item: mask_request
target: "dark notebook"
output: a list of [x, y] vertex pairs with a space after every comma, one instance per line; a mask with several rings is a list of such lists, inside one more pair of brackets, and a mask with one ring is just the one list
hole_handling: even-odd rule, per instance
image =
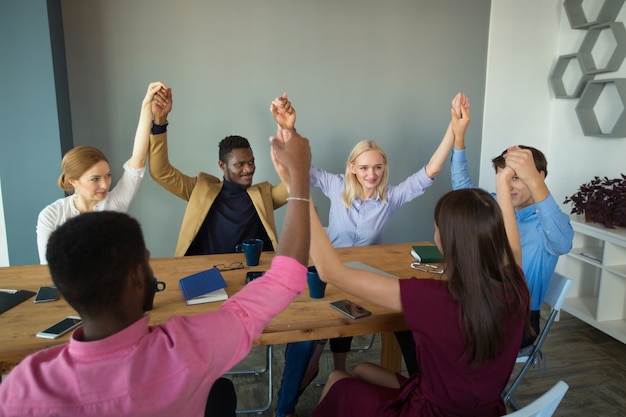
[[35, 295], [37, 293], [30, 291], [24, 290], [20, 290], [13, 294], [4, 292], [0, 292], [0, 314], [19, 304]]
[[411, 254], [418, 262], [425, 263], [438, 263], [442, 261], [442, 254], [436, 246], [412, 246]]

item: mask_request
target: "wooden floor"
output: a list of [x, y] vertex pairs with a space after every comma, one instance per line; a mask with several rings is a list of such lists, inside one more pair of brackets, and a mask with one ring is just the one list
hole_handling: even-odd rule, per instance
[[[567, 416], [621, 417], [626, 416], [626, 345], [621, 343], [568, 314], [562, 312], [560, 321], [554, 324], [543, 349], [547, 362], [547, 370], [540, 376], [537, 369], [531, 369], [517, 391], [514, 398], [521, 405], [527, 404], [554, 385], [559, 380], [564, 380], [570, 387], [554, 416]], [[239, 409], [259, 406], [267, 402], [267, 376], [263, 374], [258, 376], [233, 376], [238, 395]], [[301, 417], [308, 417], [320, 398], [322, 387], [312, 384], [303, 394], [296, 409], [297, 415]], [[269, 410], [259, 415], [272, 417], [283, 367], [284, 345], [275, 345], [273, 358], [274, 376], [273, 402]], [[363, 361], [378, 362], [380, 347], [380, 337], [376, 337], [371, 349], [361, 352], [350, 352], [349, 357], [349, 368]], [[265, 348], [257, 346], [243, 364], [247, 367], [261, 366]], [[332, 356], [330, 352], [326, 352], [322, 355], [319, 379], [323, 380], [332, 367]], [[353, 340], [353, 347], [369, 343], [370, 336], [362, 336]], [[543, 311], [541, 317], [547, 317], [547, 312]]]

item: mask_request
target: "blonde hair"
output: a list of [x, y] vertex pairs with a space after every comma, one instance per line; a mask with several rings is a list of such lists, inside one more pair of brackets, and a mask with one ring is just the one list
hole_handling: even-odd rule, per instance
[[374, 150], [379, 152], [383, 159], [384, 169], [381, 180], [376, 189], [377, 194], [381, 197], [382, 203], [386, 205], [386, 190], [388, 182], [388, 166], [386, 154], [380, 146], [373, 140], [363, 140], [355, 145], [350, 154], [346, 163], [345, 182], [345, 187], [342, 196], [342, 201], [347, 208], [351, 208], [352, 202], [356, 196], [362, 200], [362, 188], [355, 174], [352, 173], [350, 167], [361, 154], [370, 150]]
[[90, 168], [100, 161], [108, 161], [103, 153], [99, 150], [90, 146], [79, 146], [72, 149], [65, 154], [62, 160], [61, 165], [62, 172], [58, 180], [58, 186], [65, 191], [71, 194], [74, 192], [74, 188], [68, 180], [71, 179], [78, 179]]

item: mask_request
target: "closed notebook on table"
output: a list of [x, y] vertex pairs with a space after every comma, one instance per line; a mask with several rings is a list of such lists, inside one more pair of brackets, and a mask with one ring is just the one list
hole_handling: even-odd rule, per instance
[[442, 254], [436, 246], [412, 246], [411, 254], [418, 262], [425, 263], [437, 263], [442, 262]]
[[0, 291], [0, 313], [1, 313], [21, 303], [36, 294], [35, 292], [24, 290], [7, 290], [3, 291]]
[[187, 305], [191, 305], [226, 300], [228, 296], [225, 290], [227, 285], [219, 270], [216, 267], [185, 277], [179, 280], [179, 286], [185, 299]]

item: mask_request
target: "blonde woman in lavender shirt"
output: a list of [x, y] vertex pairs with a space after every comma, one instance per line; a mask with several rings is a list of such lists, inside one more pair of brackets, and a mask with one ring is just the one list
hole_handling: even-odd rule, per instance
[[[397, 185], [388, 184], [388, 161], [384, 150], [373, 140], [362, 140], [354, 146], [347, 160], [345, 174], [333, 174], [312, 165], [310, 172], [310, 186], [319, 188], [330, 200], [329, 224], [327, 230], [328, 237], [335, 248], [381, 244], [383, 234], [393, 214], [403, 205], [424, 194], [425, 190], [434, 183], [434, 179], [441, 170], [451, 150], [455, 136], [450, 123], [437, 149], [426, 165]], [[315, 342], [303, 342], [289, 345], [286, 351], [285, 371], [278, 397], [276, 417], [294, 415], [297, 398], [315, 375], [317, 368], [317, 357], [321, 351], [319, 343], [314, 347]], [[296, 113], [286, 93], [272, 101], [270, 108], [280, 128], [295, 129]], [[346, 371], [346, 360], [352, 337], [331, 339], [330, 343], [336, 370]], [[469, 105], [467, 97], [459, 92], [452, 101], [453, 110], [459, 116], [461, 105]], [[463, 135], [469, 123], [469, 117], [460, 118]], [[409, 346], [408, 351], [414, 353], [414, 348]], [[294, 363], [294, 372], [288, 363]], [[417, 371], [409, 365], [409, 371]], [[399, 332], [399, 341], [404, 332]], [[407, 338], [412, 336], [407, 332]], [[300, 385], [294, 382], [300, 380]]]

